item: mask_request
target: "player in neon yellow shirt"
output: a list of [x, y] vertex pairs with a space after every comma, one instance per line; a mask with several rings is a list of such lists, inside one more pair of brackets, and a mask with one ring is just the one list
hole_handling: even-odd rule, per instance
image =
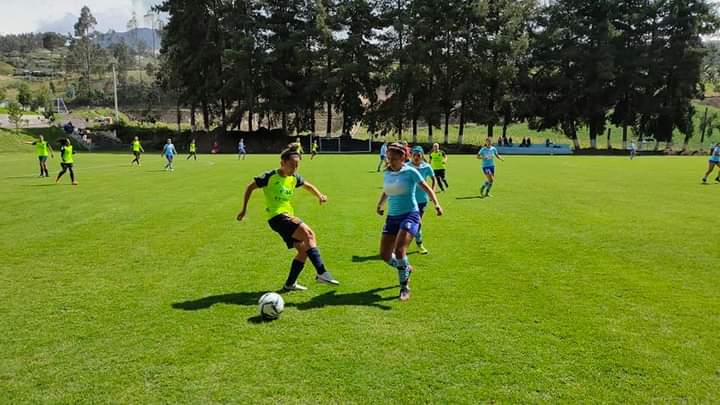
[[195, 159], [193, 160], [197, 160], [196, 147], [196, 143], [195, 139], [193, 139], [190, 144], [189, 147], [189, 154], [186, 159], [187, 160], [188, 160], [192, 157]]
[[437, 182], [440, 187], [441, 191], [445, 191], [445, 188], [449, 188], [448, 182], [445, 177], [445, 172], [447, 165], [447, 156], [445, 152], [439, 148], [439, 144], [434, 142], [430, 156], [430, 164], [435, 174], [435, 178], [437, 179]]
[[318, 153], [318, 145], [317, 141], [313, 141], [312, 145], [311, 146], [311, 160], [313, 160], [316, 156]]
[[40, 177], [49, 177], [49, 173], [48, 171], [47, 164], [48, 154], [54, 158], [53, 150], [52, 149], [48, 142], [44, 140], [44, 138], [41, 134], [38, 141], [26, 141], [25, 144], [35, 145], [40, 168]]
[[61, 163], [62, 171], [58, 175], [56, 179], [56, 185], [60, 179], [68, 170], [70, 174], [72, 185], [77, 185], [73, 169], [74, 161], [74, 153], [73, 147], [69, 139], [60, 139], [59, 142], [61, 146]]
[[317, 271], [316, 278], [317, 282], [336, 286], [340, 284], [325, 267], [319, 252], [315, 235], [312, 229], [300, 219], [294, 215], [294, 209], [291, 202], [295, 189], [301, 187], [315, 195], [321, 204], [327, 202], [327, 197], [323, 194], [313, 185], [307, 182], [297, 172], [300, 160], [300, 154], [296, 144], [292, 144], [281, 153], [281, 160], [279, 169], [269, 171], [255, 178], [247, 187], [244, 194], [243, 206], [236, 219], [240, 222], [245, 218], [248, 202], [254, 190], [261, 188], [265, 197], [266, 207], [265, 211], [270, 227], [281, 236], [289, 249], [295, 248], [297, 253], [292, 263], [288, 277], [284, 285], [284, 291], [296, 290], [302, 291], [308, 289], [296, 282], [303, 269], [305, 262], [308, 257]]
[[132, 160], [131, 165], [136, 162], [139, 167], [140, 165], [140, 161], [141, 153], [144, 153], [144, 150], [137, 136], [135, 136], [133, 142], [132, 140], [131, 146], [134, 157], [133, 162]]

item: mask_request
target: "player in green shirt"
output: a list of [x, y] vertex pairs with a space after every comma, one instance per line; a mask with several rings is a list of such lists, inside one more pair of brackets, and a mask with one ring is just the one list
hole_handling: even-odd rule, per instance
[[131, 146], [134, 157], [134, 158], [131, 163], [131, 165], [136, 162], [139, 167], [140, 165], [140, 161], [141, 153], [144, 153], [144, 150], [137, 136], [135, 136], [133, 142], [132, 140]]
[[313, 160], [316, 156], [318, 153], [318, 145], [317, 141], [313, 141], [312, 145], [311, 146], [311, 160]]
[[296, 282], [303, 269], [306, 259], [310, 259], [317, 272], [316, 278], [317, 282], [335, 286], [340, 284], [325, 267], [319, 252], [315, 235], [312, 229], [299, 218], [294, 215], [294, 209], [291, 202], [295, 189], [301, 187], [315, 195], [321, 204], [327, 202], [327, 197], [323, 194], [313, 185], [305, 181], [297, 172], [300, 160], [300, 154], [296, 144], [292, 144], [281, 153], [281, 160], [279, 169], [269, 171], [255, 178], [247, 187], [244, 194], [243, 206], [236, 219], [240, 222], [245, 218], [248, 202], [254, 190], [261, 188], [265, 197], [266, 207], [265, 211], [268, 219], [269, 226], [282, 237], [289, 249], [295, 248], [297, 253], [291, 265], [290, 271], [283, 289], [287, 291], [296, 290], [302, 291], [308, 289]]
[[46, 163], [49, 155], [55, 158], [51, 147], [48, 142], [44, 140], [44, 138], [41, 134], [38, 141], [26, 141], [25, 144], [35, 145], [40, 168], [40, 177], [49, 177], [48, 167]]
[[196, 141], [193, 139], [190, 144], [189, 147], [189, 154], [186, 159], [187, 160], [188, 160], [192, 157], [195, 159], [193, 160], [197, 160], [196, 147]]
[[61, 163], [62, 171], [58, 175], [56, 179], [56, 184], [59, 182], [60, 178], [64, 175], [66, 171], [69, 171], [71, 179], [72, 185], [77, 185], [73, 169], [74, 161], [74, 153], [73, 147], [69, 139], [60, 139], [59, 142], [61, 146]]
[[434, 142], [430, 156], [430, 164], [435, 174], [437, 182], [440, 187], [441, 191], [445, 191], [445, 188], [449, 188], [448, 182], [445, 177], [445, 172], [447, 165], [447, 156], [445, 152], [439, 148], [439, 144]]

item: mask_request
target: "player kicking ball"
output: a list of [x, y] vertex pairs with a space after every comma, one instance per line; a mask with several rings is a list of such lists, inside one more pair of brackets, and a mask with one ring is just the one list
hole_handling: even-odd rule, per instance
[[316, 270], [316, 282], [336, 286], [340, 284], [326, 268], [318, 249], [315, 234], [312, 229], [299, 218], [294, 215], [294, 209], [291, 202], [295, 189], [301, 187], [315, 195], [321, 204], [327, 202], [327, 197], [323, 194], [313, 185], [307, 182], [297, 172], [301, 157], [297, 145], [292, 144], [281, 153], [280, 169], [269, 171], [255, 178], [247, 187], [244, 194], [243, 206], [236, 219], [241, 222], [245, 217], [248, 203], [252, 193], [260, 187], [265, 195], [266, 210], [269, 227], [279, 234], [289, 249], [293, 248], [298, 252], [291, 264], [290, 271], [283, 288], [286, 291], [304, 291], [308, 288], [296, 282], [304, 267], [305, 262], [308, 257]]

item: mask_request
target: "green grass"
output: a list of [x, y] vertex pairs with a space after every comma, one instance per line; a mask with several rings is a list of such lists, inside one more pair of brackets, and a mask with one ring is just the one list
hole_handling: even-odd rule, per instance
[[[68, 138], [62, 129], [55, 127], [50, 128], [21, 128], [18, 135], [13, 129], [0, 128], [0, 157], [3, 153], [12, 152], [30, 152], [34, 151], [33, 146], [24, 144], [25, 141], [33, 141], [37, 139], [39, 135], [43, 135], [46, 141], [50, 143], [52, 148], [58, 149], [57, 139], [62, 138]], [[77, 147], [79, 146], [75, 140], [70, 138], [71, 142]]]
[[[377, 252], [383, 219], [373, 213], [382, 182], [374, 156], [326, 156], [302, 162], [301, 173], [330, 197], [323, 207], [302, 189], [294, 198], [297, 213], [316, 231], [325, 262], [343, 284], [336, 290], [313, 283], [310, 263], [301, 278], [310, 291], [285, 295], [287, 309], [277, 322], [255, 323], [257, 297], [282, 285], [293, 255], [266, 225], [262, 193], [254, 194], [246, 222], [235, 222], [244, 187], [253, 176], [276, 166], [278, 157], [251, 155], [244, 163], [231, 156], [201, 156], [197, 162], [179, 159], [175, 173], [163, 172], [161, 157], [148, 153], [141, 168], [129, 167], [130, 155], [77, 154], [78, 187], [37, 178], [33, 153], [0, 154], [0, 250], [3, 254], [0, 269], [0, 402], [245, 403], [443, 403], [516, 402], [711, 403], [720, 401], [720, 291], [718, 285], [715, 207], [720, 203], [720, 184], [699, 185], [707, 159], [692, 157], [659, 158], [509, 157], [498, 165], [498, 179], [491, 199], [477, 199], [480, 177], [477, 161], [470, 156], [451, 156], [447, 175], [452, 188], [439, 196], [447, 215], [425, 217], [427, 256], [409, 255], [415, 269], [412, 300], [398, 302], [395, 271], [373, 257]], [[54, 175], [59, 162], [49, 161]]]

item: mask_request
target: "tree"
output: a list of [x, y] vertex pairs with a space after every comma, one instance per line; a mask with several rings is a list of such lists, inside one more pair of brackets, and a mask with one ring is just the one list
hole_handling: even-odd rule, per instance
[[14, 102], [10, 102], [7, 107], [8, 118], [10, 123], [14, 124], [16, 130], [16, 134], [19, 135], [19, 130], [22, 120], [23, 114], [23, 110], [20, 104]]
[[2, 102], [6, 99], [7, 95], [6, 90], [4, 88], [0, 88], [0, 102]]
[[52, 51], [56, 49], [64, 47], [67, 41], [66, 37], [60, 34], [52, 32], [47, 32], [42, 35], [42, 46], [46, 49]]
[[50, 98], [51, 98], [50, 91], [48, 87], [40, 88], [32, 99], [31, 106], [31, 111], [36, 111], [41, 107], [47, 110], [51, 109]]
[[32, 103], [32, 96], [31, 91], [29, 85], [25, 82], [21, 82], [18, 88], [17, 102], [24, 108], [29, 108]]
[[90, 9], [85, 5], [81, 10], [81, 14], [74, 26], [74, 32], [77, 40], [75, 44], [79, 55], [84, 64], [83, 74], [88, 79], [90, 78], [91, 70], [91, 62], [93, 47], [92, 39], [94, 35], [94, 27], [98, 24], [95, 18], [91, 13]]

